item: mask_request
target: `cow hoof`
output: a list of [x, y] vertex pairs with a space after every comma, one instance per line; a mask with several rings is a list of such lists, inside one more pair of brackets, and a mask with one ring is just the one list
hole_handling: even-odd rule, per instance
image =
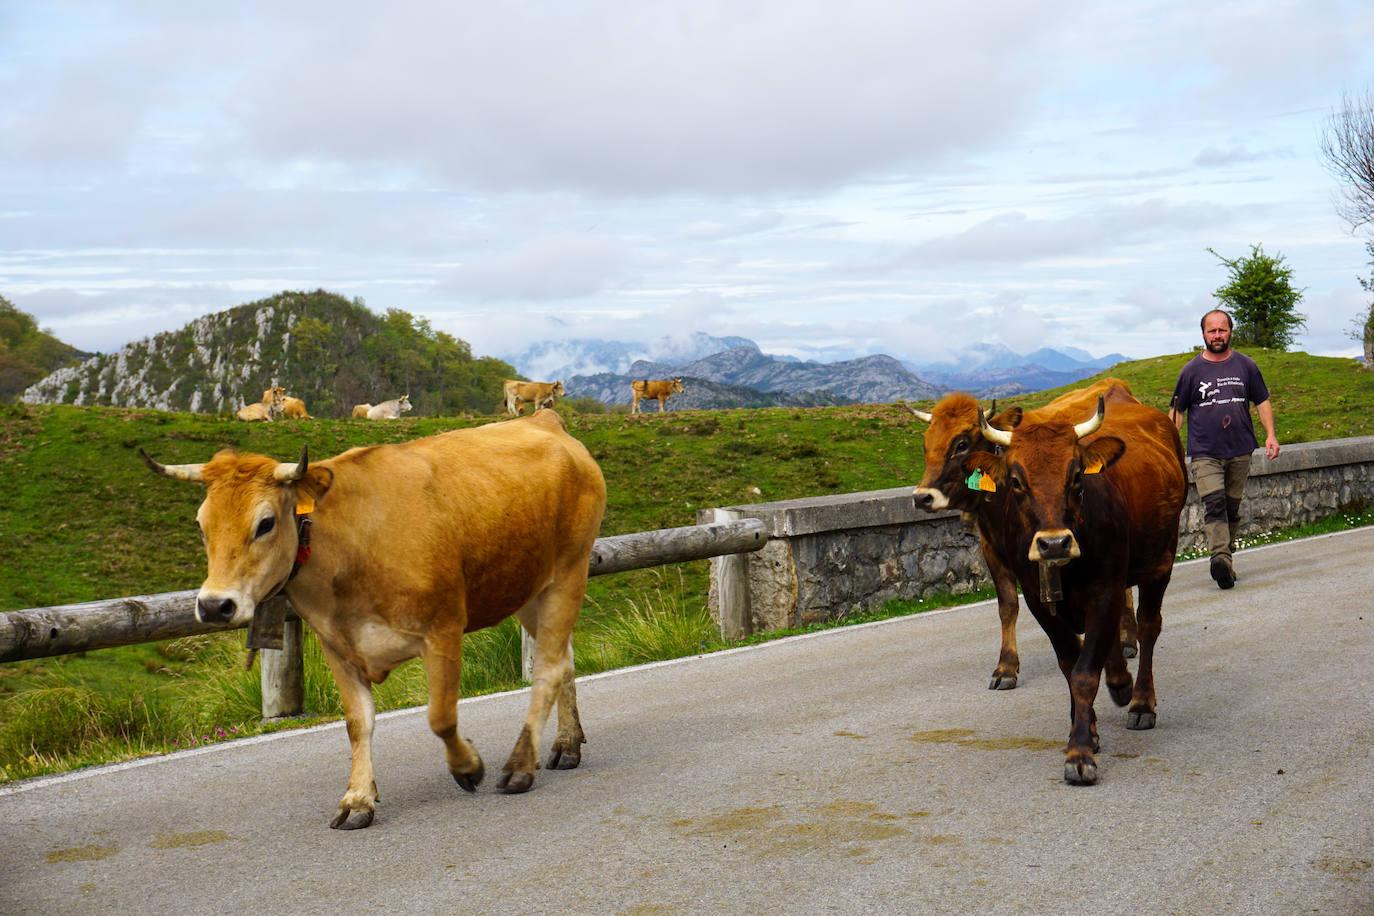
[[330, 823], [331, 829], [353, 830], [366, 828], [370, 826], [374, 817], [374, 811], [369, 809], [344, 809], [339, 811]]
[[1156, 724], [1156, 714], [1151, 711], [1132, 711], [1128, 713], [1127, 728], [1133, 730], [1146, 730], [1154, 728]]
[[479, 759], [477, 768], [474, 772], [466, 774], [452, 773], [453, 778], [460, 788], [469, 793], [475, 793], [477, 787], [483, 780], [485, 771], [484, 766]]
[[1137, 657], [1138, 653], [1138, 649], [1136, 643], [1132, 642], [1133, 643], [1123, 643], [1121, 647], [1123, 657], [1128, 659]]
[[534, 779], [533, 773], [517, 772], [509, 772], [503, 774], [497, 784], [498, 788], [505, 794], [517, 794], [527, 792], [532, 786]]
[[569, 749], [565, 750], [555, 745], [551, 750], [546, 766], [548, 770], [560, 769], [565, 770], [577, 768], [580, 763], [580, 749]]
[[1017, 675], [1000, 675], [994, 674], [989, 683], [988, 689], [993, 690], [1006, 690], [1015, 689], [1018, 683], [1018, 679]]
[[1078, 761], [1066, 761], [1064, 771], [1064, 778], [1067, 783], [1078, 785], [1094, 785], [1097, 781], [1097, 770], [1094, 760], [1080, 760]]
[[1133, 688], [1132, 684], [1128, 683], [1120, 686], [1114, 686], [1108, 685], [1109, 694], [1114, 704], [1120, 707], [1124, 707], [1130, 702], [1133, 692]]

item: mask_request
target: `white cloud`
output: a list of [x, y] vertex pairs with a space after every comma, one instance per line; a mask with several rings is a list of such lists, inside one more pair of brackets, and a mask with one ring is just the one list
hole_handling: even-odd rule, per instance
[[945, 2], [633, 4], [604, 0], [578, 5], [408, 3], [380, 15], [360, 2], [216, 8], [155, 0], [131, 5], [8, 5], [0, 33], [0, 291], [86, 348], [108, 349], [200, 314], [291, 288], [328, 288], [423, 315], [487, 353], [519, 353], [530, 341], [593, 337], [647, 342], [697, 331], [750, 337], [774, 351], [835, 358], [879, 351], [919, 359], [976, 339], [1014, 338], [1139, 354], [1185, 349], [1219, 272], [1206, 247], [1234, 253], [1257, 241], [1291, 255], [1314, 318], [1304, 347], [1346, 349], [1339, 331], [1361, 306], [1348, 295], [1365, 259], [1337, 218], [1314, 145], [1325, 112], [1374, 73], [1374, 7], [1357, 0], [1244, 1], [1206, 8], [1168, 0], [1134, 8], [999, 0], [976, 7]]
[[436, 292], [441, 295], [450, 293], [485, 300], [526, 300], [541, 301], [582, 298], [601, 292], [614, 283], [628, 268], [631, 254], [621, 245], [609, 239], [570, 235], [531, 239], [516, 250], [473, 256], [439, 284]]

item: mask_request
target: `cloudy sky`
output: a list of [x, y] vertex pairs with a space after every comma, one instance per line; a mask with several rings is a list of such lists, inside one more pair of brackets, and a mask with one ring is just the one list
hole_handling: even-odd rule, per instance
[[1207, 247], [1234, 258], [1257, 244], [1286, 258], [1306, 292], [1304, 350], [1331, 355], [1358, 352], [1346, 331], [1367, 300], [1355, 277], [1369, 274], [1364, 248], [1335, 213], [1336, 184], [1318, 157], [1323, 124], [1343, 96], [1374, 84], [1374, 5], [1364, 0], [1097, 3], [736, 0], [732, 2], [428, 3], [72, 3], [0, 1], [0, 292], [71, 344], [103, 352], [207, 313], [290, 289], [322, 288], [415, 312], [488, 354], [513, 354], [533, 342], [583, 337], [636, 340], [694, 332], [752, 337], [767, 351], [827, 359], [882, 352], [923, 362], [980, 339], [1025, 351], [1054, 344], [1138, 356], [1187, 350], [1225, 272]]

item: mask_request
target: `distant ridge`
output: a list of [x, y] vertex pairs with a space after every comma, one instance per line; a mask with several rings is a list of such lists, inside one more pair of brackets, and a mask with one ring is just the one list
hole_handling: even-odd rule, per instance
[[116, 353], [99, 355], [51, 374], [27, 388], [20, 398], [26, 402], [135, 407], [222, 414], [259, 400], [264, 389], [278, 383], [305, 400], [313, 416], [348, 416], [353, 403], [375, 403], [408, 392], [418, 415], [468, 410], [490, 412], [500, 398], [501, 380], [514, 374], [509, 364], [490, 358], [473, 358], [468, 343], [431, 329], [427, 322], [396, 308], [380, 317], [360, 302], [318, 289], [313, 292], [288, 292], [195, 319], [184, 327], [129, 344]]

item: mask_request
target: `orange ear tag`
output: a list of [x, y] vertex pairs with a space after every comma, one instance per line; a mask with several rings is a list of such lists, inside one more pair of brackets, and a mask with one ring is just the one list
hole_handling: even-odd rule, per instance
[[315, 502], [313, 497], [308, 495], [302, 494], [298, 499], [295, 509], [296, 515], [307, 515], [312, 513], [315, 509]]
[[1084, 474], [1096, 474], [1102, 471], [1105, 463], [1099, 458], [1093, 458], [1084, 469]]
[[979, 482], [979, 490], [987, 492], [996, 492], [997, 488], [994, 480], [991, 475], [984, 474]]

